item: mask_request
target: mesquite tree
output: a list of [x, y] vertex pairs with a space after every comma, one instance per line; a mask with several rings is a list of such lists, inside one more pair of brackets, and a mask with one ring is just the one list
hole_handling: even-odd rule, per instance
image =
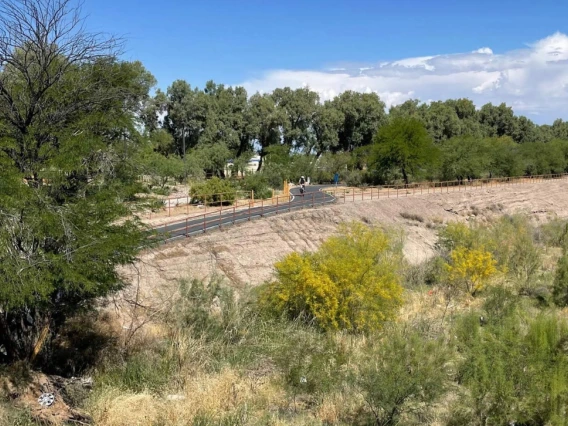
[[126, 202], [135, 203], [137, 190], [135, 157], [140, 136], [136, 120], [154, 82], [153, 77], [138, 63], [121, 62], [117, 57], [121, 40], [86, 31], [79, 9], [67, 0], [0, 0], [0, 355], [0, 362], [18, 359], [32, 359], [69, 316], [92, 305], [93, 301], [121, 288], [124, 284], [116, 270], [116, 266], [132, 262], [145, 239], [143, 229], [135, 221], [118, 221], [126, 212]]

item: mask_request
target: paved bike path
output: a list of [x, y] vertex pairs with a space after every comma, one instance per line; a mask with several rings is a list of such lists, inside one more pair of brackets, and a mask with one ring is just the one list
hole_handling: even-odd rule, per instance
[[271, 215], [335, 202], [335, 198], [329, 194], [320, 190], [330, 186], [322, 185], [314, 185], [312, 186], [306, 186], [305, 195], [300, 195], [299, 187], [293, 188], [291, 191], [292, 196], [289, 202], [281, 203], [275, 206], [254, 207], [249, 209], [234, 211], [230, 209], [223, 211], [218, 214], [208, 215], [165, 225], [161, 225], [155, 228], [159, 236], [163, 236], [169, 241], [205, 232], [217, 228]]

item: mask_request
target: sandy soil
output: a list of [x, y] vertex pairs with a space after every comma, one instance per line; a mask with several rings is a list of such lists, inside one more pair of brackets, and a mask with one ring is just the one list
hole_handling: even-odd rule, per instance
[[316, 249], [322, 241], [335, 232], [339, 223], [354, 220], [377, 223], [402, 229], [405, 235], [404, 254], [411, 263], [419, 263], [434, 254], [433, 247], [436, 240], [436, 227], [449, 221], [484, 220], [495, 215], [517, 213], [529, 214], [535, 221], [546, 221], [553, 217], [568, 217], [568, 180], [564, 180], [478, 189], [474, 191], [415, 195], [400, 198], [350, 202], [296, 212], [258, 220], [165, 245], [151, 251], [142, 253], [137, 264], [122, 271], [133, 283], [138, 283], [142, 293], [147, 295], [165, 287], [181, 278], [208, 278], [214, 273], [224, 277], [227, 283], [237, 288], [259, 285], [271, 277], [273, 263], [289, 252]]

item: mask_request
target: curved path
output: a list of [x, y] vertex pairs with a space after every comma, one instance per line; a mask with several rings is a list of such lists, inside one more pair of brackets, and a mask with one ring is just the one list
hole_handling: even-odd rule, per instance
[[311, 185], [306, 187], [304, 196], [300, 195], [299, 187], [295, 187], [290, 191], [292, 196], [288, 202], [273, 206], [256, 207], [240, 210], [228, 210], [219, 214], [205, 215], [202, 217], [189, 219], [178, 222], [160, 226], [155, 229], [159, 236], [164, 236], [166, 241], [170, 241], [205, 232], [214, 229], [258, 218], [280, 213], [331, 203], [335, 202], [335, 198], [321, 189], [325, 188], [330, 186], [326, 185]]

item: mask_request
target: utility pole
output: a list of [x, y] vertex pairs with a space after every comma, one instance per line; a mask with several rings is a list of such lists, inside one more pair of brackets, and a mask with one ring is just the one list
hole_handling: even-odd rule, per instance
[[182, 132], [183, 150], [183, 159], [185, 163], [186, 144], [185, 146], [185, 126], [184, 124]]
[[184, 174], [184, 179], [187, 180], [187, 171], [186, 160], [186, 156], [185, 131], [185, 123], [182, 128], [182, 135], [183, 155], [183, 165], [184, 169], [183, 176]]

